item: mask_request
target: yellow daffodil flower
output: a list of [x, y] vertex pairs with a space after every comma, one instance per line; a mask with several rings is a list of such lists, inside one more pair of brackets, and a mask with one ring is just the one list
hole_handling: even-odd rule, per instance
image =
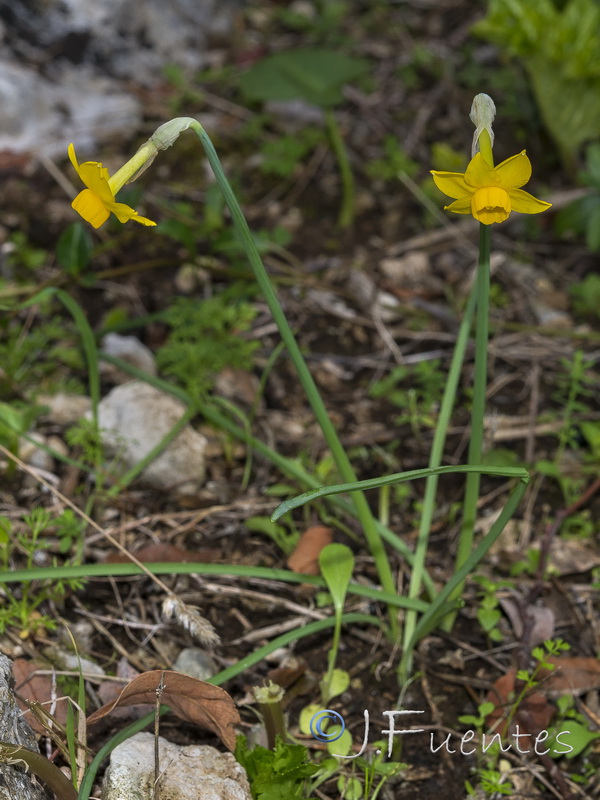
[[505, 221], [512, 211], [529, 214], [539, 213], [549, 208], [551, 204], [538, 199], [520, 188], [528, 182], [532, 173], [531, 164], [524, 150], [518, 154], [507, 159], [494, 168], [489, 164], [480, 152], [475, 154], [464, 173], [456, 173], [440, 171], [432, 171], [433, 178], [439, 190], [455, 200], [446, 209], [456, 213], [469, 214], [485, 225]]
[[70, 160], [78, 175], [87, 188], [80, 192], [74, 200], [71, 207], [95, 228], [99, 228], [108, 218], [112, 211], [121, 223], [131, 220], [147, 226], [155, 226], [155, 222], [139, 215], [137, 211], [125, 204], [115, 202], [115, 193], [124, 185], [115, 185], [115, 181], [109, 177], [108, 171], [101, 163], [89, 161], [79, 164], [77, 160], [73, 144], [70, 144], [68, 150]]

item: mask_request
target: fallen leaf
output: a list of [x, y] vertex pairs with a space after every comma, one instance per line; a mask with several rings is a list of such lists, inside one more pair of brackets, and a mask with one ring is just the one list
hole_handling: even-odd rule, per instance
[[[528, 605], [525, 611], [533, 617], [533, 624], [530, 635], [529, 642], [531, 646], [535, 646], [553, 637], [554, 631], [555, 616], [552, 610], [544, 606], [538, 606]], [[520, 604], [511, 598], [499, 597], [499, 604], [509, 619], [513, 628], [516, 637], [520, 640], [523, 633], [523, 626], [524, 622]]]
[[[51, 667], [47, 664], [31, 661], [21, 658], [16, 658], [13, 662], [12, 669], [15, 680], [15, 692], [27, 701], [41, 705], [46, 712], [50, 713], [60, 725], [65, 725], [67, 717], [67, 702], [66, 698], [53, 701], [53, 697], [60, 695], [53, 681], [52, 675], [39, 675], [35, 673], [39, 670], [47, 670]], [[48, 728], [33, 715], [29, 709], [29, 705], [17, 698], [18, 705], [23, 711], [23, 717], [34, 730], [41, 734], [47, 734]]]
[[541, 731], [547, 729], [555, 711], [554, 707], [549, 703], [546, 697], [538, 692], [529, 692], [522, 700], [512, 719], [511, 731], [507, 731], [506, 721], [514, 702], [516, 668], [511, 668], [508, 672], [497, 679], [486, 696], [486, 701], [492, 703], [497, 707], [486, 718], [486, 723], [490, 728], [504, 736], [512, 732], [512, 725], [518, 724], [521, 730], [536, 736]]
[[315, 575], [320, 574], [320, 570], [318, 560], [319, 555], [322, 549], [333, 541], [333, 533], [332, 529], [326, 526], [316, 525], [307, 529], [301, 536], [296, 548], [287, 560], [287, 565], [290, 570], [296, 573]]
[[160, 701], [169, 706], [175, 715], [184, 720], [198, 725], [218, 735], [227, 748], [233, 752], [235, 748], [236, 734], [233, 726], [240, 723], [240, 717], [233, 700], [225, 690], [211, 684], [174, 671], [153, 670], [143, 673], [135, 678], [125, 687], [116, 700], [100, 708], [88, 717], [87, 724], [93, 724], [107, 715], [116, 707], [156, 702], [156, 693], [162, 677], [165, 688]]
[[550, 696], [558, 696], [566, 694], [580, 695], [591, 690], [600, 688], [600, 660], [593, 657], [557, 657], [548, 658], [547, 662], [554, 664], [554, 670], [540, 670], [540, 675], [543, 680], [539, 687]]
[[[98, 696], [102, 703], [106, 705], [118, 699], [125, 683], [107, 680], [99, 684], [96, 690]], [[135, 707], [122, 707], [114, 708], [112, 712], [113, 718], [128, 720], [141, 717], [148, 713], [156, 706], [154, 702], [151, 704], [142, 705]], [[124, 656], [117, 663], [115, 676], [126, 681], [131, 681], [139, 675], [139, 671], [132, 667]]]

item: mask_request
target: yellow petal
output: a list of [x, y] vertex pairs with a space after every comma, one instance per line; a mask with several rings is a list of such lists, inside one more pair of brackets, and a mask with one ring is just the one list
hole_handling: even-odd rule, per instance
[[532, 169], [530, 161], [524, 150], [520, 153], [507, 159], [497, 166], [493, 171], [494, 176], [491, 182], [500, 187], [507, 190], [517, 189], [526, 184], [531, 177]]
[[474, 189], [478, 189], [483, 187], [497, 184], [497, 180], [494, 177], [494, 170], [485, 160], [479, 151], [473, 158], [468, 165], [464, 175], [465, 182], [470, 189], [468, 190], [472, 193]]
[[136, 216], [132, 217], [132, 221], [137, 222], [145, 226], [156, 226], [157, 224], [156, 222], [142, 216], [136, 213]]
[[95, 228], [99, 228], [109, 218], [109, 212], [100, 198], [88, 188], [79, 193], [72, 203], [72, 207], [76, 211]]
[[109, 176], [108, 170], [102, 166], [100, 162], [85, 162], [79, 165], [79, 176], [85, 185], [90, 189], [106, 204], [114, 202], [114, 196], [108, 182]]
[[465, 181], [465, 175], [462, 173], [457, 173], [441, 171], [431, 171], [435, 184], [442, 192], [450, 197], [457, 199], [461, 198], [472, 193], [472, 189], [468, 187]]
[[121, 223], [124, 223], [131, 220], [147, 226], [155, 226], [156, 223], [147, 218], [140, 216], [137, 211], [125, 204], [112, 202], [114, 203], [107, 204], [109, 209], [116, 216]]
[[449, 205], [444, 207], [444, 211], [445, 210], [451, 211], [455, 213], [466, 214], [471, 214], [471, 196], [467, 194], [467, 196], [456, 200]]
[[552, 204], [539, 200], [527, 192], [520, 189], [516, 189], [509, 192], [512, 205], [512, 210], [522, 213], [531, 214], [540, 213], [550, 208]]
[[69, 158], [72, 164], [78, 175], [79, 175], [79, 167], [76, 156], [74, 146], [71, 142], [68, 148], [68, 152]]

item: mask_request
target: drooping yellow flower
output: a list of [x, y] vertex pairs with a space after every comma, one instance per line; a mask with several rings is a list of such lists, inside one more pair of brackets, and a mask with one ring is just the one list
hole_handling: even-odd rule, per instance
[[99, 228], [108, 218], [112, 211], [122, 224], [130, 219], [146, 226], [155, 226], [155, 222], [139, 215], [137, 211], [125, 204], [116, 202], [115, 194], [123, 185], [114, 185], [114, 181], [110, 177], [108, 171], [101, 163], [89, 161], [79, 164], [77, 160], [73, 144], [70, 144], [68, 150], [70, 160], [78, 175], [87, 188], [80, 192], [72, 203], [72, 207], [76, 211], [95, 228]]
[[431, 171], [437, 187], [455, 201], [444, 209], [463, 214], [470, 214], [482, 223], [487, 225], [506, 220], [512, 211], [529, 214], [539, 213], [549, 208], [551, 204], [538, 199], [520, 188], [528, 182], [532, 173], [531, 164], [524, 150], [518, 154], [507, 159], [495, 167], [490, 166], [480, 152], [475, 154], [464, 173], [456, 173], [440, 171]]

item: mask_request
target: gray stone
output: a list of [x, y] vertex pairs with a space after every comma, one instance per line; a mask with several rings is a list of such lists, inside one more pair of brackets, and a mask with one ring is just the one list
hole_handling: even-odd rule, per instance
[[[251, 795], [245, 771], [231, 753], [222, 753], [210, 746], [200, 745], [178, 746], [159, 736], [159, 767], [158, 800], [251, 800]], [[115, 748], [111, 755], [110, 764], [105, 775], [102, 792], [102, 800], [152, 800], [155, 768], [154, 757], [154, 736], [147, 731], [135, 735]]]
[[[23, 718], [12, 691], [13, 678], [10, 659], [0, 654], [0, 742], [22, 745], [39, 753], [34, 734]], [[0, 758], [0, 800], [48, 800], [41, 785], [34, 785], [30, 776], [19, 767], [4, 763]]]
[[173, 665], [173, 670], [180, 672], [197, 679], [206, 681], [218, 672], [218, 667], [211, 655], [202, 649], [197, 647], [190, 647], [182, 649]]
[[0, 150], [35, 153], [47, 157], [65, 156], [68, 143], [73, 141], [82, 160], [99, 160], [99, 154], [93, 154], [99, 142], [120, 136], [125, 139], [138, 129], [142, 116], [142, 106], [136, 86], [151, 87], [163, 82], [165, 65], [176, 65], [190, 75], [210, 63], [209, 48], [213, 40], [225, 41], [232, 29], [235, 4], [232, 0], [145, 0], [141, 3], [117, 0], [11, 0], [4, 24], [0, 21]]
[[[171, 430], [187, 410], [182, 402], [142, 381], [132, 381], [112, 390], [99, 404], [98, 413], [102, 442], [107, 452], [115, 457], [117, 468], [129, 469], [139, 463]], [[164, 490], [174, 488], [181, 494], [195, 494], [203, 484], [205, 477], [205, 454], [207, 439], [187, 423], [176, 437], [143, 471], [141, 478], [145, 483]]]
[[48, 408], [46, 418], [51, 422], [60, 425], [70, 425], [75, 423], [89, 412], [91, 405], [91, 401], [88, 397], [81, 395], [75, 395], [62, 393], [52, 396], [40, 395], [37, 399], [38, 404]]
[[[155, 376], [157, 372], [156, 361], [151, 350], [134, 336], [124, 336], [114, 333], [109, 333], [102, 338], [102, 351], [108, 355], [118, 358], [135, 367], [151, 375]], [[120, 384], [132, 380], [132, 376], [112, 364], [105, 362], [101, 362], [100, 369], [105, 379]]]

